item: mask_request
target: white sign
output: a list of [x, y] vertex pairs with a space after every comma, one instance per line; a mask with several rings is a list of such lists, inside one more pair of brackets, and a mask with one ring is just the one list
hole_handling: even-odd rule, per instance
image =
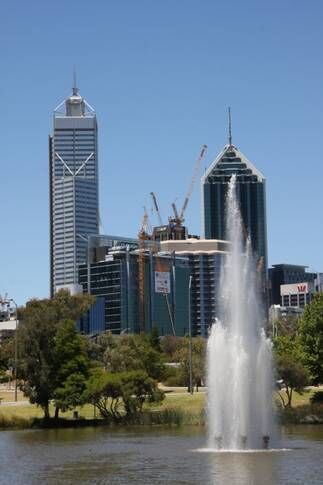
[[309, 291], [309, 287], [308, 282], [301, 282], [303, 283], [289, 284], [285, 284], [280, 286], [280, 292], [282, 296], [284, 295], [304, 293], [308, 293]]
[[170, 273], [168, 272], [159, 272], [155, 271], [155, 292], [158, 293], [170, 293]]

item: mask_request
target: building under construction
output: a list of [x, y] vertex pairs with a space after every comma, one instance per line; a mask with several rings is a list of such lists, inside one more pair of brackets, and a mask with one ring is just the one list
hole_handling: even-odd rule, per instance
[[[184, 335], [188, 333], [188, 287], [190, 272], [190, 267], [188, 258], [155, 252], [150, 241], [145, 241], [144, 247], [139, 248], [139, 241], [134, 239], [118, 238], [111, 236], [98, 236], [90, 242], [93, 246], [89, 247], [89, 264], [79, 265], [79, 282], [82, 286], [84, 292], [88, 292], [97, 297], [97, 305], [104, 303], [104, 311], [100, 318], [100, 310], [81, 322], [81, 331], [92, 334], [108, 331], [115, 334], [126, 333], [150, 332], [155, 325], [161, 335]], [[143, 285], [139, 285], [140, 267], [143, 274]], [[101, 323], [94, 324], [91, 320], [101, 318]]]

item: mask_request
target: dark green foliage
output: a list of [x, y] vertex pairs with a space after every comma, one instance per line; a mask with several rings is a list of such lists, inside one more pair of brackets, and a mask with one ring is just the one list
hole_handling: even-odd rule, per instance
[[86, 390], [84, 394], [84, 399], [97, 407], [102, 417], [117, 420], [121, 419], [123, 413], [129, 417], [141, 412], [144, 401], [155, 402], [160, 401], [164, 397], [162, 392], [158, 390], [156, 382], [148, 376], [145, 372], [140, 370], [136, 371], [111, 373], [99, 368], [93, 371], [91, 376], [88, 381]]
[[323, 391], [316, 391], [310, 399], [311, 404], [323, 404]]
[[54, 386], [53, 397], [56, 407], [64, 411], [72, 408], [83, 403], [82, 398], [86, 383], [90, 363], [87, 356], [86, 347], [86, 340], [77, 332], [74, 322], [70, 320], [64, 320], [58, 324], [57, 330], [54, 341], [56, 376]]
[[160, 341], [158, 329], [159, 328], [155, 325], [154, 325], [151, 332], [148, 337], [148, 340], [152, 348], [158, 352], [161, 352]]
[[[19, 363], [21, 383], [21, 387], [24, 393], [30, 400], [43, 408], [45, 417], [49, 418], [49, 401], [57, 397], [57, 409], [61, 406], [66, 409], [72, 405], [72, 401], [77, 401], [82, 382], [81, 374], [83, 373], [84, 355], [79, 357], [71, 358], [74, 354], [78, 354], [81, 348], [83, 353], [83, 345], [79, 342], [83, 337], [79, 336], [75, 330], [73, 321], [80, 317], [93, 301], [92, 297], [85, 295], [70, 296], [69, 292], [62, 290], [56, 294], [53, 299], [35, 300], [28, 302], [23, 312], [23, 322], [19, 325], [18, 332]], [[70, 391], [73, 397], [67, 397]]]
[[303, 363], [303, 350], [301, 345], [295, 328], [292, 328], [291, 332], [285, 331], [275, 337], [274, 342], [274, 353], [276, 364], [277, 377], [279, 380], [283, 380], [283, 385], [286, 395], [278, 389], [278, 394], [284, 407], [291, 407], [292, 403], [292, 395], [294, 390], [301, 394], [304, 392], [305, 388], [310, 382], [310, 375], [307, 368]]
[[106, 369], [111, 372], [119, 372], [137, 370], [142, 370], [146, 372], [148, 376], [158, 380], [162, 379], [164, 372], [164, 364], [161, 354], [156, 349], [152, 347], [149, 338], [148, 334], [141, 334], [139, 335], [126, 335], [113, 338], [107, 342], [107, 346], [104, 355], [104, 365]]
[[306, 306], [303, 314], [300, 320], [299, 331], [299, 336], [304, 354], [304, 361], [312, 376], [312, 381], [315, 385], [323, 382], [323, 293], [315, 294], [311, 303]]
[[0, 343], [0, 370], [6, 370], [10, 368], [10, 367], [14, 367], [14, 338], [8, 338]]
[[284, 387], [286, 392], [287, 400], [286, 400], [281, 392], [279, 393], [282, 403], [284, 407], [291, 407], [292, 398], [292, 394], [294, 390], [299, 393], [302, 394], [304, 391], [305, 386], [307, 386], [309, 382], [309, 374], [306, 368], [300, 361], [296, 361], [294, 357], [286, 354], [278, 357], [277, 362], [277, 371], [278, 375], [283, 381]]

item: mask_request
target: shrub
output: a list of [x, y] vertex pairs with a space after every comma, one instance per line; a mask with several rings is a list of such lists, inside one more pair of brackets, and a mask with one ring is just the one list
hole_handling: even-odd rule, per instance
[[310, 399], [311, 404], [323, 404], [323, 391], [316, 391]]

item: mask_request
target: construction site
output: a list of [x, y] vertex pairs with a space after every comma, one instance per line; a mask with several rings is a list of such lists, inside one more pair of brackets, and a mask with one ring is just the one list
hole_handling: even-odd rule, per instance
[[79, 266], [79, 282], [84, 292], [88, 292], [96, 296], [96, 303], [87, 317], [82, 320], [80, 330], [85, 333], [94, 335], [103, 331], [109, 331], [114, 334], [148, 332], [157, 327], [159, 334], [183, 336], [189, 333], [189, 323], [192, 322], [192, 335], [207, 335], [208, 329], [216, 315], [216, 300], [215, 289], [219, 279], [221, 259], [228, 249], [226, 241], [202, 241], [196, 236], [191, 236], [185, 223], [185, 214], [207, 147], [203, 145], [194, 166], [193, 175], [181, 209], [178, 210], [175, 203], [170, 204], [173, 213], [164, 225], [159, 209], [157, 197], [154, 192], [150, 192], [152, 206], [159, 224], [153, 227], [145, 207], [138, 233], [138, 237], [133, 239], [113, 236], [97, 236], [89, 238], [88, 262]]

